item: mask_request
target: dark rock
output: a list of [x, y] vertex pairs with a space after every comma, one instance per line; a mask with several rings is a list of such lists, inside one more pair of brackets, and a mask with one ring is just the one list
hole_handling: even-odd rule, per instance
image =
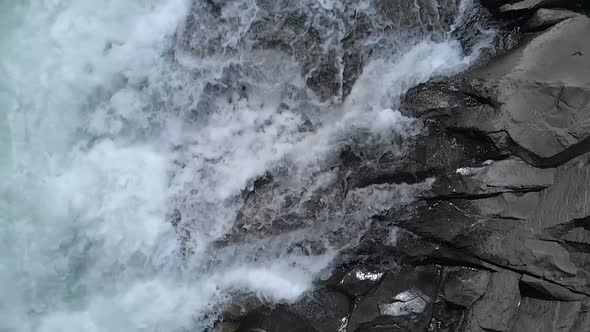
[[235, 332], [237, 331], [239, 327], [239, 323], [238, 322], [228, 321], [223, 321], [225, 322], [220, 322], [213, 327], [210, 331], [211, 332]]
[[357, 304], [350, 318], [347, 331], [351, 332], [358, 331], [377, 331], [377, 327], [381, 325], [388, 325], [395, 328], [413, 330], [426, 328], [429, 324], [432, 306], [440, 280], [440, 270], [436, 267], [424, 266], [413, 268], [406, 268], [394, 273], [387, 273], [383, 278], [379, 286], [371, 293], [363, 297]]
[[[409, 92], [405, 98], [401, 108], [405, 113], [425, 119], [436, 119], [448, 128], [465, 132], [478, 133], [481, 139], [489, 138], [497, 149], [509, 151], [532, 165], [546, 168], [558, 166], [579, 155], [590, 151], [590, 128], [587, 124], [590, 93], [587, 88], [589, 74], [578, 68], [589, 68], [590, 58], [583, 56], [589, 49], [574, 36], [585, 35], [590, 31], [590, 18], [579, 15], [555, 25], [544, 32], [530, 37], [506, 55], [497, 57], [488, 65], [455, 79], [444, 82], [428, 83]], [[556, 68], [549, 72], [546, 68]]]
[[581, 310], [579, 312], [577, 317], [576, 317], [574, 325], [572, 331], [574, 332], [578, 332], [589, 331], [590, 329], [590, 300], [586, 300], [582, 302]]
[[[540, 298], [544, 299], [548, 299], [562, 301], [573, 301], [582, 300], [586, 298], [584, 294], [575, 293], [566, 288], [554, 283], [527, 275], [523, 275], [521, 282], [525, 287], [529, 287], [530, 292], [532, 292]], [[526, 292], [521, 289], [521, 293], [526, 293]], [[532, 297], [534, 295], [528, 294]]]
[[[459, 263], [457, 259], [446, 260], [434, 254], [438, 251], [423, 243], [440, 244], [465, 255], [497, 267], [499, 273], [455, 267], [445, 269], [439, 292], [446, 303], [432, 299], [430, 306], [432, 315], [430, 330], [486, 331], [581, 330], [588, 326], [588, 316], [582, 307], [589, 291], [590, 280], [586, 271], [590, 263], [590, 231], [587, 225], [588, 169], [586, 152], [590, 152], [588, 118], [589, 92], [587, 50], [578, 37], [590, 34], [590, 19], [572, 12], [541, 9], [523, 26], [526, 31], [548, 30], [528, 37], [516, 48], [487, 65], [455, 79], [428, 83], [408, 92], [401, 106], [403, 113], [423, 119], [428, 130], [412, 147], [414, 164], [387, 157], [380, 167], [352, 174], [350, 183], [353, 188], [386, 181], [406, 169], [409, 181], [436, 176], [432, 189], [424, 194], [425, 200], [379, 217], [386, 225], [393, 224], [418, 236], [416, 242], [402, 240], [390, 252], [399, 253], [401, 265], [415, 260]], [[361, 299], [351, 318], [349, 331], [410, 330], [421, 324], [407, 325], [381, 313], [375, 291]], [[522, 1], [502, 8], [533, 14], [533, 9], [557, 5], [542, 1]], [[498, 8], [509, 1], [486, 1], [486, 5]], [[527, 325], [527, 321], [543, 316], [537, 323]], [[439, 150], [428, 150], [435, 145]], [[520, 307], [521, 292], [524, 297]]]
[[232, 302], [225, 307], [222, 314], [223, 318], [228, 321], [238, 321], [242, 319], [246, 315], [250, 312], [265, 305], [257, 298], [252, 296], [236, 296], [232, 301]]
[[519, 1], [513, 1], [500, 7], [499, 10], [502, 12], [521, 11], [526, 10], [530, 10], [553, 4], [558, 2], [561, 0], [521, 0]]
[[549, 9], [541, 8], [535, 12], [535, 13], [522, 27], [523, 30], [528, 32], [533, 31], [538, 31], [546, 29], [556, 24], [565, 20], [574, 17], [580, 14], [567, 10], [561, 9]]
[[[567, 54], [566, 49], [580, 45], [576, 36], [585, 35], [589, 22], [588, 18], [568, 12], [541, 10], [524, 27], [530, 30], [549, 29], [545, 32], [532, 36], [509, 54], [460, 78], [426, 84], [411, 91], [405, 97], [402, 109], [405, 113], [424, 119], [429, 127], [434, 122], [438, 131], [468, 133], [479, 142], [491, 141], [499, 156], [507, 152], [522, 159], [510, 158], [498, 161], [479, 160], [479, 164], [460, 156], [455, 170], [437, 171], [437, 178], [431, 191], [424, 194], [426, 199], [439, 199], [414, 205], [405, 216], [396, 215], [397, 225], [431, 241], [442, 243], [487, 262], [526, 274], [520, 282], [522, 294], [544, 301], [580, 301], [586, 298], [590, 284], [587, 271], [590, 261], [590, 237], [587, 224], [588, 154], [590, 146], [587, 116], [587, 73], [582, 73], [576, 68], [586, 68], [586, 64], [570, 62], [570, 57], [580, 57], [584, 50]], [[442, 306], [442, 310], [431, 326], [448, 329], [459, 320], [452, 309]], [[462, 321], [463, 330], [507, 330], [510, 324], [495, 327], [469, 323], [474, 319], [467, 316]], [[574, 312], [553, 328], [563, 325], [573, 329], [573, 325], [587, 326], [585, 315]], [[537, 330], [551, 330], [544, 321]], [[526, 330], [523, 325], [517, 325], [513, 331]], [[517, 290], [513, 288], [505, 292], [517, 294]]]
[[237, 332], [257, 332], [261, 331], [272, 332], [318, 332], [304, 319], [289, 310], [284, 306], [280, 305], [275, 308], [262, 307], [247, 314], [241, 322]]
[[575, 331], [574, 328], [578, 316], [582, 309], [582, 302], [567, 302], [549, 301], [524, 297], [519, 305], [516, 320], [510, 331], [518, 332], [523, 331], [539, 331], [564, 332]]
[[481, 0], [481, 3], [485, 6], [489, 8], [496, 8], [502, 5], [511, 1], [512, 0]]
[[[496, 116], [495, 106], [489, 98], [483, 98], [470, 92], [471, 86], [459, 78], [452, 78], [448, 80], [436, 82], [429, 82], [418, 86], [410, 90], [403, 98], [401, 107], [401, 111], [409, 116], [420, 118], [424, 120], [431, 119], [441, 119], [446, 127], [478, 128], [491, 118]], [[472, 121], [472, 125], [466, 124], [467, 121]], [[458, 123], [461, 125], [452, 125]]]
[[[384, 239], [375, 236], [371, 231], [367, 233], [366, 237], [371, 239], [369, 242], [366, 238], [360, 248], [364, 252], [371, 258], [376, 257], [378, 259], [385, 261], [385, 257], [393, 257], [395, 261], [395, 267], [404, 266], [419, 266], [427, 264], [434, 264], [442, 266], [460, 266], [491, 271], [496, 271], [498, 267], [482, 260], [475, 256], [467, 255], [462, 251], [438, 241], [419, 236], [404, 229], [388, 225], [387, 228], [392, 230], [388, 232], [388, 237]], [[388, 268], [376, 263], [371, 259], [370, 264], [374, 266], [380, 266], [382, 271], [394, 270], [394, 268]], [[375, 248], [386, 248], [387, 250], [376, 251]], [[384, 220], [380, 220], [380, 225], [387, 225]], [[374, 250], [367, 250], [367, 246]]]
[[339, 280], [335, 286], [345, 292], [350, 296], [354, 298], [361, 296], [373, 289], [379, 284], [384, 274], [379, 269], [360, 266], [361, 267], [356, 267], [345, 273]]
[[494, 162], [490, 161], [486, 165], [479, 167], [463, 167], [456, 169], [455, 174], [450, 175], [450, 178], [444, 177], [439, 177], [433, 186], [431, 195], [451, 197], [474, 196], [480, 195], [481, 196], [511, 192], [518, 192], [522, 193], [538, 191], [551, 186], [554, 181], [554, 170], [550, 169], [544, 170], [533, 167], [518, 159], [508, 159]]
[[513, 325], [521, 299], [518, 289], [518, 283], [520, 275], [507, 271], [495, 273], [490, 276], [490, 282], [484, 296], [466, 311], [464, 320], [459, 330], [472, 332], [479, 331], [509, 331]]
[[447, 302], [464, 307], [469, 307], [485, 294], [490, 277], [490, 272], [480, 270], [458, 267], [454, 268], [446, 268], [444, 274], [441, 286], [441, 292], [442, 296]]
[[590, 154], [585, 154], [569, 162], [558, 168], [555, 177], [555, 185], [540, 193], [539, 205], [530, 223], [531, 227], [540, 232], [555, 227], [560, 224], [566, 224], [576, 219], [580, 219], [590, 216], [590, 181]]
[[[496, 131], [504, 131], [521, 147], [542, 158], [551, 157], [569, 148], [573, 148], [590, 135], [590, 128], [588, 124], [588, 108], [590, 104], [590, 93], [588, 89], [590, 73], [590, 44], [581, 42], [578, 36], [590, 34], [590, 18], [580, 15], [557, 24], [543, 33], [534, 36], [506, 55], [496, 59], [486, 67], [469, 73], [470, 84], [479, 98], [488, 100], [500, 114], [481, 125], [480, 130], [490, 132], [490, 123]], [[474, 120], [469, 122], [469, 126], [475, 124]]]
[[559, 244], [555, 242], [529, 239], [525, 241], [524, 246], [531, 250], [533, 257], [533, 261], [537, 264], [526, 268], [530, 271], [547, 279], [557, 279], [555, 274], [559, 274], [562, 279], [563, 275], [568, 276], [575, 276], [578, 272], [579, 268], [573, 263], [567, 250]]
[[586, 225], [585, 227], [581, 227], [575, 228], [569, 231], [560, 238], [564, 240], [564, 241], [571, 242], [587, 244], [590, 244], [590, 231], [586, 228], [590, 222], [590, 221], [586, 221]]
[[585, 0], [482, 0], [483, 5], [491, 9], [497, 9], [502, 7], [504, 12], [530, 10], [542, 7], [549, 7], [566, 8], [574, 10], [588, 9], [590, 6]]
[[343, 331], [347, 324], [349, 315], [352, 308], [352, 304], [350, 298], [344, 294], [337, 291], [325, 288], [320, 288], [308, 294], [294, 305], [290, 306], [291, 310], [307, 321], [319, 332]]
[[539, 192], [528, 192], [524, 193], [518, 192], [513, 193], [504, 193], [484, 199], [475, 199], [471, 201], [472, 205], [477, 208], [482, 215], [490, 217], [495, 217], [503, 219], [528, 220], [534, 214], [539, 202]]
[[527, 220], [492, 218], [481, 215], [476, 206], [467, 201], [453, 200], [453, 202], [445, 201], [434, 201], [420, 205], [415, 209], [404, 211], [396, 217], [399, 226], [428, 239], [445, 243], [488, 262], [511, 269], [526, 272], [551, 281], [576, 291], [588, 293], [589, 278], [583, 267], [588, 264], [586, 253], [570, 253], [571, 249], [559, 243], [549, 240], [538, 239], [526, 225]]
[[[480, 215], [476, 207], [468, 200], [456, 200], [450, 201], [440, 200], [417, 203], [415, 208], [411, 207], [391, 217], [396, 221], [398, 226], [426, 238], [445, 243], [468, 250], [473, 253], [482, 253], [486, 259], [492, 259], [498, 255], [502, 255], [500, 248], [496, 248], [485, 241], [492, 241], [500, 243], [513, 240], [509, 237], [516, 236], [511, 232], [519, 229], [524, 225], [523, 221], [509, 219], [493, 218]], [[523, 232], [519, 236], [526, 240], [528, 233]], [[511, 248], [504, 248], [505, 252], [509, 252]], [[498, 261], [503, 261], [498, 256]]]
[[458, 307], [443, 300], [439, 298], [434, 305], [431, 322], [428, 329], [429, 332], [446, 332], [455, 331], [457, 326], [460, 322], [463, 317], [463, 313], [466, 308]]
[[[341, 69], [336, 60], [327, 58], [325, 61], [322, 61], [317, 65], [308, 73], [306, 82], [307, 86], [317, 94], [320, 100], [328, 100], [332, 97], [341, 95], [342, 83], [340, 80], [340, 75]], [[351, 74], [355, 72], [355, 70], [351, 70]], [[349, 81], [353, 80], [349, 76]]]

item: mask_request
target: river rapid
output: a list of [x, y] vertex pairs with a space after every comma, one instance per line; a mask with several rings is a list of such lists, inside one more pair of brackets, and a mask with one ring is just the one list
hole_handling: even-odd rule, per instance
[[[381, 142], [418, 134], [422, 125], [395, 110], [400, 97], [408, 89], [437, 75], [450, 75], [467, 69], [491, 41], [491, 32], [480, 31], [469, 52], [453, 32], [477, 6], [469, 0], [462, 0], [453, 14], [454, 23], [443, 29], [401, 31], [395, 39], [368, 39], [359, 47], [375, 48], [345, 99], [341, 83], [336, 97], [327, 100], [306, 86], [306, 78], [298, 57], [248, 43], [254, 22], [270, 10], [262, 1], [145, 0], [1, 0], [0, 5], [0, 231], [0, 332], [67, 332], [204, 331], [216, 321], [219, 311], [237, 294], [251, 294], [269, 302], [294, 301], [330, 271], [333, 260], [345, 246], [329, 240], [334, 229], [300, 227], [285, 238], [218, 245], [234, 227], [237, 215], [247, 227], [249, 214], [243, 208], [245, 192], [253, 188], [255, 180], [274, 172], [284, 175], [281, 184], [289, 193], [315, 190], [334, 181], [329, 164], [341, 145], [359, 130]], [[338, 18], [355, 5], [354, 11], [375, 15], [373, 1], [308, 0], [286, 5], [307, 15], [307, 24], [318, 30], [325, 50], [342, 51], [344, 23]], [[304, 240], [322, 244], [322, 250], [294, 250], [290, 244]], [[350, 223], [364, 223], [371, 211], [356, 216]], [[282, 204], [286, 197], [280, 196], [267, 204]], [[405, 199], [402, 194], [379, 204]], [[321, 24], [324, 16], [334, 24]], [[311, 122], [314, 130], [301, 130]]]

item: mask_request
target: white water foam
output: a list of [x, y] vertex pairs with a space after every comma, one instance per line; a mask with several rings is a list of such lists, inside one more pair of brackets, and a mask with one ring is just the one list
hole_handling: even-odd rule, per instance
[[[186, 114], [197, 107], [204, 82], [193, 77], [195, 67], [214, 78], [235, 58], [199, 59], [178, 51], [173, 62], [168, 51], [191, 5], [185, 0], [117, 1], [32, 0], [19, 3], [0, 2], [2, 29], [0, 71], [5, 79], [0, 86], [0, 246], [0, 331], [173, 331], [202, 330], [215, 320], [213, 313], [236, 292], [248, 292], [273, 301], [293, 301], [311, 287], [317, 275], [327, 267], [338, 252], [329, 249], [318, 255], [286, 250], [283, 238], [263, 244], [239, 245], [217, 251], [209, 246], [229, 231], [240, 207], [240, 194], [255, 178], [286, 162], [294, 166], [293, 185], [307, 185], [305, 176], [321, 167], [323, 158], [355, 129], [367, 129], [384, 142], [393, 134], [416, 135], [421, 125], [395, 111], [400, 94], [435, 75], [449, 75], [465, 69], [478, 54], [464, 55], [460, 44], [455, 40], [417, 42], [397, 56], [368, 63], [345, 104], [327, 107], [315, 132], [300, 132], [303, 116], [292, 109], [277, 111], [283, 101], [282, 79], [293, 77], [292, 85], [301, 89], [304, 84], [296, 65], [280, 56], [261, 52], [254, 55], [265, 57], [257, 64], [264, 67], [247, 100], [236, 95], [231, 102], [219, 97], [212, 101], [214, 111], [188, 123]], [[168, 219], [174, 207], [182, 214], [184, 223], [190, 224], [193, 254], [187, 261], [179, 254], [178, 235]], [[380, 187], [367, 190], [380, 199], [372, 209], [384, 208], [391, 195]], [[339, 1], [318, 1], [319, 6], [327, 10], [343, 6]], [[298, 238], [312, 237], [303, 230], [288, 235]]]

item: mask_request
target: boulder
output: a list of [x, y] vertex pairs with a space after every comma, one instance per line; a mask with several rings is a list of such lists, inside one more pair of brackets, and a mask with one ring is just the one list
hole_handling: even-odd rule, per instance
[[225, 322], [220, 322], [215, 325], [211, 330], [208, 331], [212, 332], [236, 332], [239, 327], [239, 323], [238, 322], [228, 321], [227, 322], [223, 321]]
[[337, 291], [325, 288], [319, 288], [307, 294], [294, 305], [290, 306], [291, 310], [307, 321], [313, 327], [319, 332], [329, 332], [343, 330], [346, 326], [348, 321], [348, 317], [352, 308], [352, 304], [350, 298], [346, 295]]
[[428, 327], [432, 305], [440, 279], [440, 273], [438, 268], [433, 266], [422, 266], [416, 268], [408, 267], [396, 272], [387, 273], [382, 279], [380, 284], [374, 291], [360, 299], [351, 315], [347, 331], [351, 332], [358, 331], [377, 331], [377, 326], [386, 325], [391, 328], [417, 330]]
[[346, 293], [353, 298], [356, 298], [363, 295], [378, 286], [384, 274], [380, 269], [367, 266], [362, 266], [355, 267], [346, 272], [343, 276], [341, 276], [334, 286]]
[[430, 240], [440, 242], [458, 249], [465, 253], [496, 265], [534, 275], [540, 278], [545, 279], [577, 292], [590, 293], [590, 277], [586, 271], [588, 264], [588, 253], [567, 245], [556, 242], [549, 237], [545, 240], [534, 234], [527, 224], [527, 220], [509, 218], [489, 217], [481, 214], [477, 206], [466, 200], [455, 199], [451, 201], [441, 200], [421, 203], [417, 206], [391, 216], [396, 221], [398, 226]]
[[534, 229], [539, 232], [553, 230], [556, 236], [562, 236], [558, 229], [560, 224], [564, 224], [564, 228], [569, 223], [577, 219], [582, 219], [590, 216], [590, 153], [580, 156], [566, 163], [558, 168], [555, 175], [555, 184], [549, 188], [540, 193], [539, 204], [529, 224]]
[[566, 332], [575, 331], [574, 328], [578, 316], [582, 309], [582, 302], [566, 302], [550, 301], [539, 299], [524, 297], [521, 301], [516, 315], [516, 319], [510, 331], [518, 332], [523, 331], [548, 332]]
[[516, 11], [529, 11], [533, 9], [544, 7], [549, 7], [566, 8], [574, 10], [581, 10], [590, 8], [590, 5], [584, 0], [481, 0], [482, 4], [488, 8], [496, 10], [500, 9], [501, 12], [509, 13]]
[[292, 312], [285, 305], [280, 305], [274, 308], [262, 307], [248, 313], [241, 322], [236, 332], [257, 332], [261, 331], [272, 332], [318, 332], [306, 320]]
[[223, 309], [222, 316], [225, 321], [238, 321], [242, 319], [246, 315], [250, 312], [265, 305], [258, 297], [242, 295], [244, 296], [235, 296], [229, 304]]
[[521, 279], [521, 293], [532, 293], [541, 298], [562, 301], [577, 301], [585, 299], [587, 296], [579, 293], [575, 293], [568, 289], [555, 283], [528, 275], [523, 275]]
[[446, 332], [457, 331], [457, 325], [461, 322], [465, 308], [456, 306], [439, 298], [438, 298], [434, 305], [432, 317], [430, 325], [428, 331]]
[[[528, 239], [522, 244], [528, 249], [532, 255], [531, 260], [533, 264], [527, 265], [526, 270], [544, 278], [551, 280], [558, 280], [562, 283], [568, 284], [565, 278], [578, 275], [579, 267], [574, 264], [567, 249], [558, 243], [551, 241]], [[575, 282], [574, 286], [578, 286], [583, 287], [586, 283], [581, 281]]]
[[545, 6], [556, 5], [563, 0], [521, 0], [519, 1], [513, 2], [503, 5], [498, 9], [502, 12], [506, 12], [517, 11], [530, 10], [541, 7]]
[[484, 296], [465, 312], [465, 317], [459, 330], [468, 332], [485, 331], [509, 331], [514, 323], [521, 298], [518, 288], [518, 284], [520, 275], [509, 271], [501, 271], [503, 272], [493, 273], [490, 277], [490, 281]]
[[474, 304], [475, 302], [485, 294], [490, 277], [490, 272], [471, 268], [459, 267], [450, 267], [445, 270], [442, 283], [441, 284], [441, 292], [444, 300], [455, 305], [467, 308]]
[[[428, 305], [432, 314], [431, 330], [482, 331], [547, 331], [558, 330], [586, 331], [590, 317], [584, 310], [589, 292], [590, 238], [587, 192], [589, 187], [587, 159], [590, 151], [590, 60], [590, 47], [579, 37], [590, 35], [590, 18], [570, 11], [540, 8], [560, 6], [572, 8], [578, 3], [553, 1], [490, 1], [485, 5], [529, 19], [522, 28], [529, 32], [515, 49], [470, 72], [448, 80], [431, 82], [411, 90], [404, 98], [400, 111], [423, 120], [426, 130], [402, 159], [417, 160], [414, 164], [390, 158], [378, 167], [357, 168], [362, 172], [351, 173], [353, 187], [360, 187], [402, 174], [401, 169], [408, 171], [406, 179], [436, 177], [431, 190], [423, 192], [423, 200], [381, 215], [376, 219], [383, 225], [394, 225], [416, 236], [417, 242], [433, 244], [496, 267], [490, 271], [465, 267], [445, 267], [438, 295]], [[384, 314], [382, 301], [373, 290], [360, 300], [351, 317], [349, 331], [411, 330], [421, 325], [406, 325]], [[413, 259], [444, 264], [450, 262], [437, 255], [437, 250], [402, 239], [391, 249], [409, 262]], [[406, 316], [417, 322], [421, 319], [411, 310]], [[531, 320], [539, 316], [544, 317], [533, 324]], [[456, 256], [446, 254], [456, 263]], [[391, 274], [386, 274], [383, 280], [392, 278]]]
[[510, 0], [481, 0], [481, 3], [485, 6], [489, 8], [496, 8], [506, 3], [510, 2]]
[[524, 220], [528, 220], [534, 214], [539, 202], [539, 192], [523, 192], [504, 193], [484, 199], [471, 200], [471, 204], [478, 209], [481, 215], [491, 217], [495, 217], [503, 219]]
[[569, 10], [561, 9], [549, 9], [541, 8], [535, 12], [531, 18], [522, 26], [523, 31], [529, 32], [534, 31], [538, 31], [546, 29], [554, 25], [567, 19], [568, 19], [581, 14]]
[[489, 262], [528, 274], [530, 279], [523, 283], [550, 298], [560, 300], [577, 300], [587, 295], [589, 280], [586, 272], [590, 262], [589, 234], [587, 225], [588, 153], [590, 149], [588, 71], [590, 60], [584, 57], [586, 46], [577, 36], [588, 35], [590, 18], [561, 10], [540, 10], [527, 24], [533, 30], [544, 29], [551, 25], [546, 31], [528, 36], [516, 49], [469, 73], [449, 80], [428, 83], [412, 90], [405, 97], [402, 109], [405, 113], [423, 119], [427, 125], [434, 123], [437, 131], [466, 133], [477, 142], [491, 142], [500, 156], [505, 153], [515, 156], [507, 159], [482, 161], [474, 165], [472, 160], [459, 158], [454, 173], [438, 173], [432, 190], [424, 194], [429, 203], [422, 202], [415, 206], [414, 217], [397, 219], [399, 226], [426, 238], [453, 246]]
[[579, 243], [587, 245], [590, 245], [590, 231], [587, 226], [590, 226], [590, 220], [586, 218], [584, 227], [578, 227], [570, 230], [561, 237], [564, 241], [571, 242]]
[[[505, 132], [511, 140], [527, 151], [541, 158], [549, 158], [569, 150], [589, 151], [588, 143], [580, 146], [590, 136], [590, 44], [582, 41], [579, 37], [590, 34], [590, 17], [579, 15], [555, 25], [544, 32], [531, 37], [506, 55], [495, 59], [488, 65], [465, 75], [471, 88], [469, 92], [493, 107], [497, 113], [486, 116], [489, 120], [478, 125], [474, 120], [468, 122], [467, 127], [475, 126], [484, 132]], [[464, 115], [473, 119], [482, 115]]]
[[582, 302], [582, 304], [581, 309], [576, 317], [572, 332], [579, 332], [590, 331], [590, 300], [586, 300]]
[[465, 74], [446, 81], [428, 83], [407, 92], [401, 107], [403, 113], [429, 121], [435, 120], [445, 127], [456, 132], [468, 133], [482, 141], [491, 140], [495, 148], [517, 156], [532, 165], [547, 168], [558, 166], [577, 156], [590, 151], [590, 75], [590, 46], [578, 37], [590, 34], [590, 18], [580, 14], [556, 24], [543, 32], [528, 36], [517, 47], [506, 54], [495, 58], [488, 64]]
[[492, 9], [496, 9], [501, 6], [511, 1], [509, 0], [481, 0], [482, 5], [483, 5], [488, 8]]
[[464, 196], [489, 195], [510, 192], [524, 193], [538, 191], [550, 187], [554, 181], [554, 169], [539, 169], [531, 166], [519, 159], [511, 158], [506, 160], [494, 161], [488, 161], [486, 164], [479, 167], [461, 167], [456, 169], [454, 174], [447, 177], [439, 177], [433, 186], [433, 190], [429, 193], [435, 196], [460, 197]]

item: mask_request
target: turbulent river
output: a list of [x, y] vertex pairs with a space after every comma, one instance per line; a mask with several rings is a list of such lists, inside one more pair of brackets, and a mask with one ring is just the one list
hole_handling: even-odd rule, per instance
[[[246, 0], [0, 0], [0, 331], [62, 332], [103, 331], [204, 331], [216, 321], [218, 312], [237, 294], [251, 294], [268, 302], [293, 301], [329, 272], [339, 251], [354, 244], [372, 211], [400, 199], [412, 188], [401, 187], [397, 198], [376, 191], [353, 204], [354, 213], [338, 213], [327, 207], [311, 221], [304, 214], [300, 226], [273, 232], [266, 227], [285, 205], [302, 207], [309, 193], [320, 193], [335, 181], [334, 158], [344, 143], [362, 138], [366, 144], [383, 144], [419, 133], [420, 122], [405, 117], [396, 110], [401, 95], [410, 88], [434, 76], [449, 75], [466, 69], [491, 42], [492, 33], [472, 25], [468, 44], [458, 31], [478, 8], [471, 0], [451, 1], [445, 13], [436, 1], [404, 1], [411, 5], [394, 7], [390, 16], [382, 18], [383, 1], [309, 0], [296, 1]], [[346, 86], [343, 56], [353, 47], [365, 61], [353, 84]], [[364, 15], [371, 29], [349, 47], [350, 14]], [[257, 182], [271, 175], [276, 189], [249, 200]], [[321, 70], [324, 58], [334, 59], [332, 70]], [[295, 24], [285, 25], [291, 14]]]

